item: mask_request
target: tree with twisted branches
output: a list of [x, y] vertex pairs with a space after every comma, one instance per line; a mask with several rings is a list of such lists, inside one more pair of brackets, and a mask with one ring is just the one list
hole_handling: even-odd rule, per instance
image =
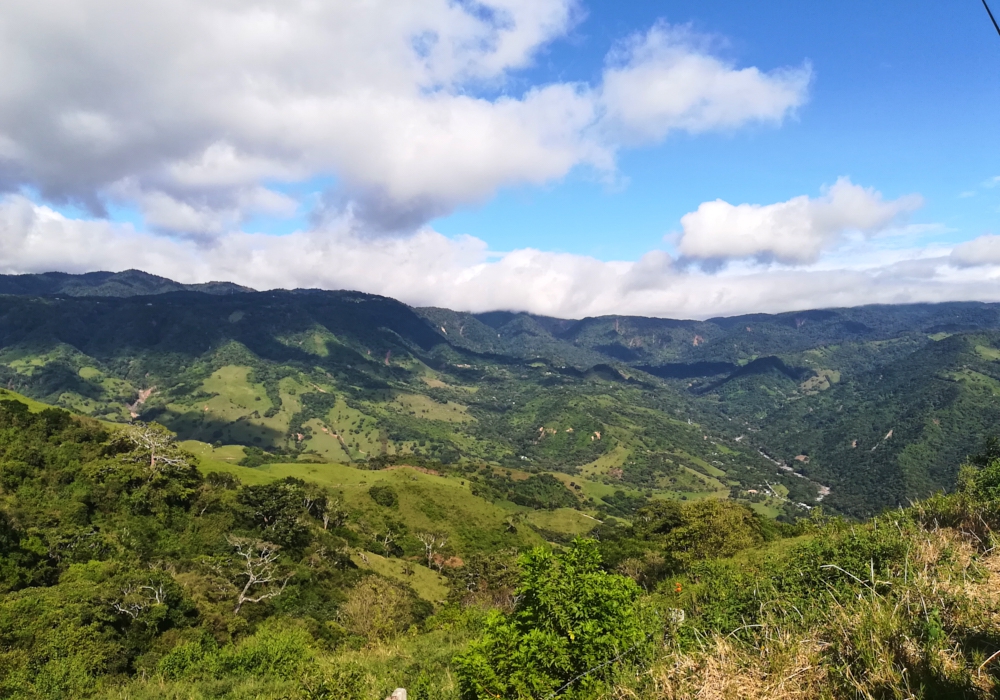
[[133, 452], [142, 455], [144, 459], [148, 456], [148, 468], [150, 473], [154, 474], [190, 466], [188, 460], [176, 445], [174, 434], [161, 425], [154, 423], [145, 423], [137, 421], [123, 429], [122, 438], [133, 448]]
[[237, 591], [237, 601], [234, 612], [237, 616], [245, 603], [259, 603], [278, 596], [284, 592], [288, 582], [294, 575], [294, 571], [281, 571], [278, 561], [280, 547], [275, 544], [257, 539], [238, 537], [230, 535], [227, 540], [233, 549], [233, 558], [236, 571], [233, 577], [234, 587]]

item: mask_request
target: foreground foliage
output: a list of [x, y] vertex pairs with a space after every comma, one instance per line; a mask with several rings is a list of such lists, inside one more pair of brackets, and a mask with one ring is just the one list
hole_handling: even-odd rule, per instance
[[[401, 546], [382, 530], [370, 534], [336, 493], [293, 477], [246, 485], [226, 472], [204, 475], [161, 426], [140, 423], [116, 429], [54, 409], [32, 410], [18, 401], [0, 401], [0, 696], [15, 698], [372, 698], [404, 685], [415, 700], [658, 698], [991, 698], [1000, 693], [1000, 461], [995, 443], [960, 473], [957, 490], [860, 522], [813, 514], [794, 525], [773, 522], [730, 500], [644, 502], [625, 520], [609, 520], [563, 548], [484, 548], [443, 562], [440, 533], [417, 532], [410, 543], [403, 521], [394, 525]], [[364, 487], [363, 498], [390, 518], [415, 496], [404, 479]], [[430, 600], [417, 596], [414, 570], [443, 572], [451, 592]], [[354, 562], [376, 557], [381, 548], [382, 576]], [[478, 533], [469, 542], [490, 541], [489, 533]]]

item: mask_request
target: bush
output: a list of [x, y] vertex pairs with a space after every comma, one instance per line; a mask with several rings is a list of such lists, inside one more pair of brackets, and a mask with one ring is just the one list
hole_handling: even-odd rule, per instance
[[276, 678], [289, 679], [298, 677], [311, 659], [311, 637], [304, 631], [297, 628], [280, 629], [276, 623], [264, 626], [253, 635], [242, 640], [236, 644], [219, 647], [207, 632], [198, 638], [176, 647], [160, 659], [157, 669], [165, 678], [174, 680], [184, 678], [211, 678], [223, 676]]
[[370, 496], [378, 505], [389, 508], [397, 506], [398, 501], [398, 496], [396, 492], [391, 486], [380, 484], [376, 484], [369, 488], [368, 492]]
[[351, 632], [365, 638], [368, 642], [375, 642], [393, 637], [412, 623], [414, 618], [414, 607], [412, 597], [398, 585], [376, 576], [370, 576], [353, 588], [341, 609], [341, 614], [345, 625]]
[[539, 698], [562, 692], [561, 697], [593, 697], [605, 689], [613, 676], [649, 659], [653, 648], [656, 628], [649, 613], [639, 605], [640, 589], [630, 578], [601, 571], [596, 541], [577, 539], [565, 554], [557, 554], [540, 547], [521, 558], [522, 578], [515, 611], [508, 615], [495, 611], [486, 618], [484, 636], [455, 660], [463, 699], [472, 700], [491, 698]]

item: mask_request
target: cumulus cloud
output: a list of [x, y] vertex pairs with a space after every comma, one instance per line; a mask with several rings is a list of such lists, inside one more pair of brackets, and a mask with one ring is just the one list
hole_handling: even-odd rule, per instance
[[978, 268], [963, 268], [944, 251], [935, 257], [922, 249], [894, 252], [891, 257], [859, 249], [852, 257], [854, 266], [774, 268], [738, 263], [718, 275], [678, 265], [664, 251], [651, 251], [636, 262], [602, 261], [586, 256], [522, 249], [497, 256], [483, 241], [472, 237], [448, 238], [425, 227], [409, 238], [360, 236], [346, 219], [321, 230], [300, 232], [280, 237], [233, 232], [222, 234], [209, 243], [137, 232], [129, 225], [69, 218], [14, 194], [0, 200], [0, 272], [37, 272], [59, 269], [76, 272], [138, 268], [185, 282], [230, 280], [260, 289], [306, 287], [359, 290], [390, 296], [414, 305], [433, 305], [472, 311], [511, 309], [563, 317], [621, 314], [696, 318], [759, 311], [776, 311], [873, 303], [927, 302], [975, 299], [1000, 302], [1000, 255]]
[[722, 200], [702, 203], [696, 211], [681, 218], [682, 234], [678, 243], [678, 250], [688, 258], [715, 261], [748, 258], [777, 261], [791, 264], [816, 262], [823, 251], [841, 242], [846, 233], [856, 232], [869, 236], [879, 233], [922, 205], [922, 197], [911, 195], [887, 202], [878, 191], [853, 184], [848, 178], [840, 178], [818, 198], [799, 196], [786, 201], [768, 205], [748, 204], [733, 205]]
[[804, 102], [811, 75], [809, 65], [792, 69], [784, 68], [766, 74], [755, 67], [739, 69], [697, 48], [699, 38], [686, 29], [671, 27], [662, 23], [655, 26], [646, 34], [633, 37], [610, 55], [601, 88], [601, 101], [605, 110], [604, 125], [626, 141], [637, 142], [662, 139], [670, 131], [680, 129], [696, 132], [719, 128], [733, 128], [751, 121], [779, 122], [793, 109]]
[[1000, 236], [994, 235], [984, 235], [957, 245], [950, 254], [950, 261], [957, 266], [965, 268], [992, 265], [1000, 265]]
[[529, 65], [541, 47], [568, 32], [580, 14], [574, 0], [386, 1], [230, 0], [7, 0], [0, 21], [0, 189], [35, 188], [46, 200], [79, 202], [100, 213], [110, 198], [139, 205], [155, 228], [211, 238], [231, 230], [258, 206], [269, 183], [303, 181], [318, 176], [334, 176], [340, 188], [329, 204], [355, 203], [355, 218], [370, 217], [375, 228], [413, 227], [460, 204], [481, 201], [503, 186], [551, 182], [581, 164], [609, 172], [621, 145], [660, 139], [673, 130], [731, 128], [752, 121], [778, 122], [805, 100], [808, 68], [763, 72], [726, 63], [699, 46], [692, 35], [660, 24], [616, 50], [597, 84], [551, 83], [508, 95], [510, 74]]

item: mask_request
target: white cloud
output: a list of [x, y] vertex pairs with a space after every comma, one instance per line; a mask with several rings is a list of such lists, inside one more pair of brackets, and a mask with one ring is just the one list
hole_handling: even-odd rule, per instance
[[734, 128], [750, 121], [779, 122], [792, 110], [804, 102], [812, 71], [808, 66], [765, 73], [754, 67], [739, 69], [697, 48], [697, 38], [687, 30], [657, 24], [647, 34], [634, 37], [610, 57], [610, 63], [603, 76], [601, 99], [606, 112], [606, 126], [628, 141], [659, 140], [671, 131], [679, 129], [696, 132], [719, 128]]
[[748, 204], [733, 205], [722, 200], [702, 203], [697, 210], [681, 218], [682, 232], [677, 249], [688, 258], [718, 261], [745, 258], [771, 259], [790, 264], [816, 262], [823, 251], [841, 242], [846, 234], [856, 232], [869, 236], [879, 233], [922, 204], [920, 196], [912, 195], [886, 202], [878, 192], [854, 184], [847, 178], [840, 178], [817, 199], [801, 196], [779, 203], [766, 205]]
[[962, 268], [995, 265], [1000, 265], [1000, 235], [984, 235], [958, 245], [952, 250], [950, 257], [953, 264]]
[[220, 235], [247, 217], [245, 192], [270, 184], [333, 175], [342, 188], [340, 197], [358, 201], [354, 216], [372, 215], [376, 227], [416, 225], [459, 204], [482, 201], [504, 185], [551, 182], [579, 165], [613, 170], [616, 150], [624, 144], [659, 139], [672, 130], [728, 129], [752, 121], [777, 122], [804, 101], [809, 69], [768, 72], [729, 65], [697, 46], [693, 36], [659, 25], [618, 52], [597, 85], [560, 83], [533, 86], [522, 94], [507, 94], [511, 72], [529, 65], [540, 48], [571, 29], [579, 13], [574, 0], [424, 0], [420, 2], [275, 0], [6, 0], [0, 26], [0, 190], [30, 186], [52, 201], [75, 200], [99, 210], [105, 197], [124, 197], [140, 206], [157, 226], [195, 235]]
[[277, 237], [230, 231], [206, 243], [136, 232], [131, 226], [70, 219], [15, 194], [0, 200], [0, 272], [38, 272], [56, 269], [76, 272], [138, 268], [185, 282], [230, 280], [260, 289], [306, 287], [359, 290], [391, 296], [414, 305], [433, 305], [473, 311], [511, 309], [564, 317], [616, 314], [701, 318], [717, 315], [877, 303], [924, 302], [977, 299], [1000, 302], [1000, 253], [994, 240], [992, 257], [977, 268], [963, 268], [959, 254], [950, 258], [944, 248], [933, 258], [923, 249], [884, 251], [877, 241], [854, 243], [853, 252], [841, 266], [766, 268], [739, 262], [718, 275], [676, 265], [664, 251], [652, 251], [636, 262], [606, 262], [584, 256], [523, 249], [500, 255], [491, 254], [485, 242], [468, 236], [452, 239], [425, 228], [410, 237], [380, 237], [357, 235], [347, 218], [329, 228]]

